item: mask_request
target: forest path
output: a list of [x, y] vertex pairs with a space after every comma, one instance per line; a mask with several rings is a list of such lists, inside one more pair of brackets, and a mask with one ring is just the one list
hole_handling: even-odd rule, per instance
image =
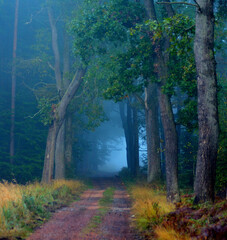
[[[31, 235], [27, 240], [127, 240], [142, 239], [136, 235], [130, 225], [130, 201], [129, 196], [119, 179], [113, 178], [94, 178], [92, 180], [94, 188], [88, 190], [83, 193], [80, 200], [71, 204], [70, 206], [57, 211], [49, 221]], [[115, 190], [112, 204], [100, 216], [101, 210], [99, 205], [99, 201], [103, 196], [103, 192], [112, 186]]]

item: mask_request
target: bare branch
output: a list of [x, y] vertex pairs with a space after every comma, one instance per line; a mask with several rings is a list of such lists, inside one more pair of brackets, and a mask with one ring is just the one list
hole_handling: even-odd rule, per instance
[[188, 31], [195, 27], [195, 24], [191, 26], [188, 28], [184, 30], [187, 31]]
[[55, 68], [53, 66], [53, 64], [52, 66], [50, 62], [48, 62], [48, 66], [54, 71], [55, 71]]
[[41, 108], [39, 111], [32, 116], [28, 116], [24, 118], [26, 119], [27, 118], [31, 118], [32, 119], [36, 117], [42, 110]]
[[35, 15], [31, 14], [30, 20], [24, 23], [27, 25], [27, 24], [31, 24], [33, 20], [33, 17], [38, 15], [42, 12], [44, 8], [41, 8]]
[[138, 101], [142, 106], [143, 107], [145, 107], [145, 103], [144, 99], [143, 99], [136, 93], [134, 93], [134, 95]]
[[31, 91], [34, 92], [35, 90], [36, 89], [32, 88], [29, 86], [23, 81], [24, 82], [22, 82], [25, 87]]
[[197, 1], [198, 0], [193, 0], [199, 9], [201, 13], [201, 8]]

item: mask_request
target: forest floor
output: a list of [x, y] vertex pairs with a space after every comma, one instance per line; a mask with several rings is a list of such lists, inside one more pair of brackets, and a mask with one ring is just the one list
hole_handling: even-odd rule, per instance
[[129, 195], [119, 179], [115, 178], [92, 178], [93, 188], [85, 191], [82, 195], [79, 201], [73, 203], [68, 207], [66, 207], [57, 211], [50, 220], [34, 232], [27, 240], [81, 240], [85, 239], [96, 240], [106, 240], [143, 239], [130, 227], [130, 217], [131, 219], [130, 208], [131, 204]]

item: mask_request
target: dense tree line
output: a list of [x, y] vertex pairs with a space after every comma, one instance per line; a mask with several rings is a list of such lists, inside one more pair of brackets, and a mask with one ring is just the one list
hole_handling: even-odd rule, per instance
[[[40, 178], [42, 169], [42, 181], [49, 182], [54, 179], [69, 177], [73, 165], [86, 169], [90, 159], [89, 152], [83, 148], [84, 155], [78, 150], [84, 140], [93, 150], [93, 155], [102, 162], [103, 153], [107, 153], [105, 144], [108, 140], [96, 140], [91, 144], [87, 131], [95, 128], [107, 119], [103, 107], [104, 99], [113, 100], [118, 103], [125, 138], [128, 169], [133, 176], [140, 174], [139, 166], [140, 148], [144, 130], [146, 142], [147, 181], [151, 183], [160, 183], [165, 178], [167, 190], [167, 200], [172, 201], [180, 201], [179, 187], [195, 187], [195, 202], [206, 201], [213, 201], [214, 197], [216, 168], [218, 190], [226, 187], [226, 161], [224, 157], [226, 152], [225, 85], [226, 74], [223, 70], [221, 59], [225, 59], [226, 45], [224, 38], [226, 14], [226, 1], [207, 1], [203, 0], [182, 2], [144, 0], [140, 1], [119, 0], [111, 1], [78, 1], [74, 0], [60, 1], [34, 1], [32, 4], [28, 1], [2, 2], [0, 8], [1, 15], [0, 20], [3, 26], [0, 31], [2, 38], [0, 61], [1, 87], [1, 148], [0, 167], [2, 174], [1, 178], [9, 178], [11, 172], [19, 176], [27, 169], [30, 174], [23, 181], [29, 180], [35, 177]], [[84, 164], [75, 164], [80, 157]], [[215, 54], [218, 62], [216, 70]], [[9, 43], [7, 39], [15, 40]], [[10, 81], [13, 87], [12, 94]]]

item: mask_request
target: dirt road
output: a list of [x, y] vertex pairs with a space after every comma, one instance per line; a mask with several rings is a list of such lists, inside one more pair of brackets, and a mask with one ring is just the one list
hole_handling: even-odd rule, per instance
[[[79, 201], [75, 202], [68, 207], [60, 210], [54, 214], [50, 221], [45, 224], [28, 238], [27, 240], [98, 240], [128, 240], [141, 239], [135, 235], [133, 230], [130, 226], [130, 201], [129, 197], [119, 179], [113, 178], [96, 178], [91, 181], [93, 181], [93, 188], [84, 192]], [[103, 196], [103, 192], [109, 187], [114, 187], [115, 189], [113, 202], [100, 218], [100, 210], [99, 201]], [[100, 221], [93, 226], [92, 223], [96, 217]]]

